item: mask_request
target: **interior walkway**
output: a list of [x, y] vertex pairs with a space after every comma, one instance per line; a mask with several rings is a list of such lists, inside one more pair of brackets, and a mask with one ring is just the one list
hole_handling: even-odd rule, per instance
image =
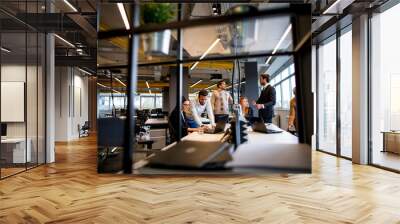
[[57, 163], [41, 167], [0, 181], [0, 223], [185, 223], [386, 223], [400, 223], [400, 175], [368, 166], [352, 165], [350, 161], [313, 151], [313, 173], [309, 175], [277, 175], [234, 177], [216, 177], [212, 176], [192, 177], [141, 177], [125, 175], [97, 174], [96, 167], [96, 141], [93, 137], [65, 144], [57, 144]]

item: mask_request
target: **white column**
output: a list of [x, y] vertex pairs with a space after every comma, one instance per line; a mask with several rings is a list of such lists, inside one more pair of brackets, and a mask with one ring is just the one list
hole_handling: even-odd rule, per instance
[[46, 147], [46, 163], [51, 163], [55, 161], [55, 147], [54, 143], [55, 127], [55, 68], [55, 49], [54, 34], [46, 34], [46, 64], [47, 62], [46, 69]]
[[353, 64], [352, 68], [353, 72], [352, 87], [353, 100], [352, 101], [352, 148], [353, 146], [352, 155], [352, 159], [354, 163], [361, 164], [368, 164], [368, 38], [368, 15], [363, 15], [353, 20], [352, 29], [352, 53], [353, 51], [352, 60]]

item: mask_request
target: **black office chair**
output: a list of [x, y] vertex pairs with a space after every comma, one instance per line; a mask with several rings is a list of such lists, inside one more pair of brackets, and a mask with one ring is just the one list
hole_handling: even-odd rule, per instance
[[84, 125], [80, 126], [78, 123], [78, 128], [79, 138], [84, 137], [90, 136], [89, 135], [90, 125], [89, 121], [85, 121]]

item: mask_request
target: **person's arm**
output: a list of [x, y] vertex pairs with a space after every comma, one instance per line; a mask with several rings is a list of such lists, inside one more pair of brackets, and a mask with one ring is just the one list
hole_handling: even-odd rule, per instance
[[207, 113], [208, 115], [209, 120], [210, 118], [210, 123], [211, 125], [215, 125], [215, 120], [213, 112], [210, 101], [207, 101], [206, 106]]
[[198, 112], [196, 108], [195, 103], [191, 103], [191, 110], [193, 118], [198, 125], [201, 126], [202, 124], [200, 117], [198, 114]]

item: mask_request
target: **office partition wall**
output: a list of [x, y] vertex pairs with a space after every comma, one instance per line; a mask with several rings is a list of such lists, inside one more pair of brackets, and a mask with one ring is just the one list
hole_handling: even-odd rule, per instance
[[[26, 13], [37, 13], [42, 10], [43, 1], [28, 2], [26, 1], [1, 1], [0, 6], [0, 40], [1, 52], [0, 63], [1, 71], [0, 75], [1, 87], [1, 107], [0, 105], [1, 114], [2, 136], [0, 148], [0, 178], [4, 178], [37, 166], [41, 164], [45, 163], [45, 72], [45, 38], [44, 34], [25, 23], [21, 19], [25, 18]], [[14, 8], [19, 13], [16, 17], [15, 12], [7, 11]]]
[[[286, 5], [280, 9], [270, 8], [236, 14], [229, 13], [201, 18], [190, 17], [192, 10], [183, 10], [182, 5], [190, 7], [203, 7], [208, 5], [172, 4], [177, 7], [177, 16], [164, 24], [140, 25], [138, 16], [142, 11], [138, 9], [146, 4], [106, 4], [100, 4], [98, 39], [98, 61], [99, 89], [103, 92], [114, 92], [121, 91], [113, 79], [117, 78], [126, 83], [122, 91], [126, 91], [127, 103], [126, 117], [112, 113], [110, 119], [99, 119], [99, 144], [104, 150], [99, 151], [99, 158], [105, 158], [109, 155], [118, 151], [123, 153], [114, 154], [116, 159], [123, 162], [124, 173], [146, 172], [146, 167], [140, 166], [141, 144], [152, 144], [140, 137], [145, 131], [146, 124], [151, 127], [154, 120], [142, 118], [148, 115], [146, 111], [140, 111], [135, 105], [137, 96], [148, 91], [150, 95], [154, 91], [165, 93], [165, 89], [170, 88], [168, 93], [170, 112], [175, 108], [176, 114], [170, 115], [168, 121], [164, 117], [168, 129], [175, 134], [174, 138], [178, 143], [182, 138], [186, 113], [190, 115], [194, 112], [181, 107], [194, 105], [182, 100], [182, 97], [196, 96], [199, 92], [193, 89], [215, 91], [219, 80], [226, 80], [235, 103], [240, 93], [243, 75], [241, 71], [239, 61], [251, 58], [256, 60], [260, 58], [265, 66], [270, 66], [281, 57], [293, 56], [296, 79], [291, 79], [289, 70], [284, 71], [284, 81], [282, 85], [288, 90], [295, 82], [298, 87], [298, 97], [299, 103], [297, 108], [298, 124], [298, 137], [288, 134], [295, 143], [311, 144], [312, 112], [311, 75], [311, 66], [310, 5]], [[106, 125], [109, 120], [121, 125], [115, 132], [124, 131], [124, 143], [107, 141], [106, 132], [117, 126], [100, 127], [100, 123]], [[310, 152], [306, 146], [303, 155], [287, 156], [286, 159], [300, 158], [303, 162], [301, 170], [310, 172]], [[110, 19], [112, 10], [123, 18], [129, 14], [128, 22], [118, 24]], [[291, 95], [291, 90], [282, 94], [283, 102], [287, 108]], [[262, 29], [275, 30], [276, 35], [270, 35], [266, 32], [256, 32]], [[239, 114], [231, 118], [238, 124]], [[165, 43], [170, 43], [166, 50], [160, 47]], [[147, 45], [148, 38], [152, 38], [152, 46]], [[147, 153], [161, 154], [159, 151], [151, 150]], [[181, 110], [185, 111], [184, 120], [181, 119]], [[207, 77], [206, 71], [216, 71]], [[286, 167], [290, 162], [283, 162], [282, 166]], [[115, 51], [110, 50], [113, 43]], [[189, 13], [183, 18], [184, 13]], [[227, 79], [228, 74], [232, 78]], [[134, 169], [131, 168], [134, 161]]]

